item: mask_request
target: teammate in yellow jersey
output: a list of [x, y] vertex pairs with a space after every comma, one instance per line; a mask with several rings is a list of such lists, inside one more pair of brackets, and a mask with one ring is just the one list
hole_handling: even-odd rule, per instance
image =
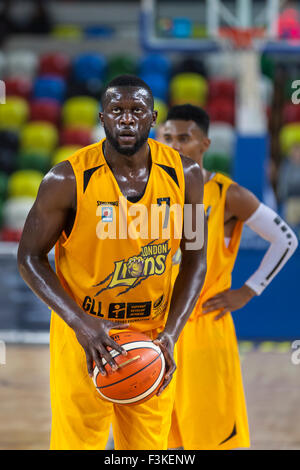
[[[188, 104], [170, 108], [166, 122], [160, 130], [160, 140], [195, 160], [202, 167], [204, 183], [204, 203], [208, 225], [207, 270], [205, 282], [196, 306], [181, 334], [178, 343], [178, 353], [175, 403], [172, 420], [172, 427], [169, 439], [169, 448], [177, 448], [207, 450], [222, 450], [246, 447], [250, 446], [248, 424], [236, 335], [232, 318], [230, 313], [245, 306], [254, 295], [259, 295], [279, 271], [297, 247], [297, 238], [285, 222], [272, 210], [261, 203], [251, 192], [235, 183], [228, 177], [218, 173], [210, 173], [203, 168], [202, 162], [204, 153], [208, 150], [210, 143], [208, 136], [209, 124], [209, 117], [205, 111], [200, 108]], [[243, 286], [235, 290], [231, 289], [231, 276], [238, 250], [244, 222], [271, 244], [258, 269]], [[180, 251], [174, 258], [174, 279], [179, 271]]]
[[[153, 96], [150, 88], [139, 77], [125, 75], [117, 77], [108, 84], [103, 94], [100, 118], [105, 130], [106, 139], [78, 151], [68, 159], [54, 167], [45, 177], [40, 187], [37, 198], [27, 218], [19, 248], [18, 259], [20, 273], [31, 288], [52, 310], [50, 334], [50, 381], [52, 414], [51, 449], [104, 449], [107, 443], [111, 421], [113, 425], [114, 442], [116, 450], [167, 449], [174, 395], [174, 381], [172, 377], [175, 370], [174, 347], [181, 331], [195, 305], [203, 284], [206, 270], [205, 220], [198, 219], [198, 207], [202, 204], [203, 188], [201, 168], [192, 160], [181, 155], [169, 147], [148, 138], [151, 127], [155, 125], [157, 114], [153, 109]], [[101, 399], [91, 379], [94, 360], [101, 374], [106, 374], [102, 360], [106, 360], [115, 371], [117, 366], [108, 348], [126, 353], [108, 334], [110, 330], [127, 327], [146, 332], [161, 347], [166, 363], [165, 378], [156, 396], [144, 403], [135, 405], [116, 405]], [[172, 258], [180, 245], [182, 252], [182, 270], [172, 292]], [[51, 269], [47, 255], [55, 243], [56, 273]], [[152, 211], [161, 207], [163, 227], [152, 221]], [[189, 204], [190, 218], [185, 218], [185, 204]], [[193, 231], [194, 227], [203, 228], [203, 237], [201, 230]]]

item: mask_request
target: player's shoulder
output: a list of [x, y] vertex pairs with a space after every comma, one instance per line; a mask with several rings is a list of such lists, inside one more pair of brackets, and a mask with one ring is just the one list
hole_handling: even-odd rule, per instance
[[203, 175], [202, 170], [198, 163], [189, 157], [183, 156], [185, 155], [180, 154], [181, 161], [185, 177], [189, 179], [190, 178], [194, 179], [195, 178], [199, 181], [203, 183]]
[[44, 177], [40, 185], [37, 197], [37, 201], [42, 201], [51, 199], [52, 203], [52, 206], [73, 206], [76, 193], [76, 178], [72, 166], [69, 161], [64, 161], [59, 163], [49, 170], [49, 171]]

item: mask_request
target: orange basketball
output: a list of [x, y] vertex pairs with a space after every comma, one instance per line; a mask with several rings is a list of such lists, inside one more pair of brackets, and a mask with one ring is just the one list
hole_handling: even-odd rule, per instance
[[111, 335], [112, 339], [123, 347], [127, 352], [127, 356], [124, 356], [115, 350], [111, 350], [110, 353], [119, 367], [116, 371], [112, 371], [110, 365], [103, 359], [102, 359], [107, 375], [103, 377], [95, 365], [93, 375], [93, 380], [97, 390], [102, 398], [114, 403], [128, 405], [141, 403], [151, 398], [157, 391], [163, 379], [165, 371], [165, 360], [160, 348], [154, 344], [150, 338], [144, 334], [136, 331], [125, 330], [119, 333]]

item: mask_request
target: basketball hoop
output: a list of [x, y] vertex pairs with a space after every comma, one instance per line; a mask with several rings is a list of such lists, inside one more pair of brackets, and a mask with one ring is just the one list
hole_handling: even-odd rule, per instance
[[251, 28], [243, 29], [245, 28], [227, 27], [223, 27], [218, 29], [219, 37], [227, 40], [233, 45], [235, 49], [250, 49], [253, 45], [253, 39], [257, 38], [261, 39], [265, 37], [265, 32], [266, 34], [265, 28], [261, 28], [257, 27], [255, 28]]

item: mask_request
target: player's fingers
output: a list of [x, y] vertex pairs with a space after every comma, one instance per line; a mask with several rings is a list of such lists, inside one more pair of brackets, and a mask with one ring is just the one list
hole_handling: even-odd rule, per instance
[[114, 359], [108, 350], [103, 346], [99, 346], [98, 349], [98, 350], [102, 357], [110, 366], [113, 371], [117, 370], [118, 368], [118, 366]]
[[102, 361], [102, 357], [101, 356], [97, 350], [95, 350], [93, 354], [93, 359], [101, 375], [105, 376], [106, 375], [106, 371]]
[[228, 313], [229, 313], [229, 310], [228, 309], [224, 309], [223, 311], [214, 318], [214, 321], [218, 321], [219, 320], [223, 317]]
[[225, 306], [223, 302], [218, 302], [213, 305], [202, 310], [202, 312], [204, 315], [215, 311], [218, 310], [225, 308]]
[[172, 374], [167, 377], [165, 375], [165, 378], [163, 382], [156, 395], [159, 396], [160, 396], [169, 384], [171, 382], [173, 375], [174, 374]]
[[109, 337], [108, 338], [106, 342], [106, 346], [108, 346], [123, 355], [127, 355], [127, 351], [124, 348]]

